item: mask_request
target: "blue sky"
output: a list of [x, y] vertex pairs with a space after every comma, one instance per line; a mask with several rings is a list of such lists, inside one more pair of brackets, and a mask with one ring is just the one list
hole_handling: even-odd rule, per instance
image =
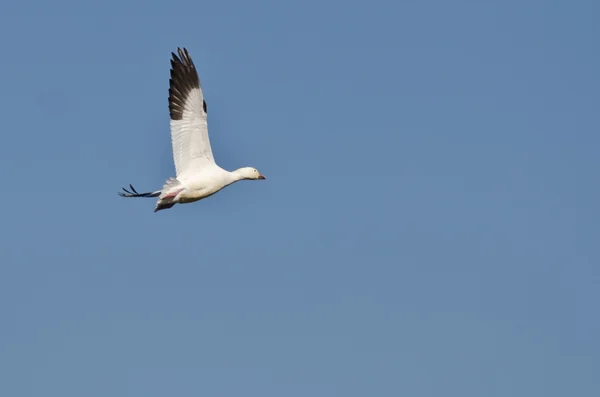
[[[36, 1], [0, 5], [0, 129], [0, 175], [4, 183], [0, 229], [0, 395], [14, 397], [305, 396], [600, 396], [599, 241], [600, 96], [599, 3], [592, 1], [315, 1], [293, 2], [242, 1], [86, 2]], [[115, 193], [130, 182], [140, 190], [157, 189], [174, 173], [169, 136], [167, 98], [170, 51], [186, 45], [199, 71], [209, 109], [209, 128], [215, 158], [226, 170], [253, 165], [269, 178], [264, 182], [240, 182], [204, 201], [153, 214], [154, 200], [124, 200]]]

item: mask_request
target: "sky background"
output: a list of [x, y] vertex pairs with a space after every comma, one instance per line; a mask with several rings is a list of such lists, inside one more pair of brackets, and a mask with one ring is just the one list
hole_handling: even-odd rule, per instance
[[[308, 396], [461, 396], [600, 396], [600, 243], [600, 155], [600, 34], [598, 1], [260, 1], [39, 1], [2, 3], [0, 7], [0, 176], [3, 180], [0, 231], [0, 395], [9, 397]], [[268, 180], [235, 184], [206, 200], [153, 214], [154, 200], [119, 198], [116, 191], [132, 182], [140, 191], [157, 189], [173, 174], [167, 102], [170, 52], [186, 45], [198, 69], [208, 105], [210, 135], [216, 159], [227, 170], [254, 165]]]

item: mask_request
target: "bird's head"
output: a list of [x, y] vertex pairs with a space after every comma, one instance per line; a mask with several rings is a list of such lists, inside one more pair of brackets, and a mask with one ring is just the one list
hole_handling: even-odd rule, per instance
[[262, 180], [266, 179], [258, 170], [252, 167], [245, 167], [237, 170], [236, 173], [238, 173], [241, 178], [241, 179], [254, 180]]

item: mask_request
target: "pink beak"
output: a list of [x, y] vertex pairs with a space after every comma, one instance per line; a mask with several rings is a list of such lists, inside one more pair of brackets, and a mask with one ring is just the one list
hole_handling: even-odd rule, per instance
[[264, 175], [259, 175], [258, 179], [261, 180], [265, 180], [266, 179]]

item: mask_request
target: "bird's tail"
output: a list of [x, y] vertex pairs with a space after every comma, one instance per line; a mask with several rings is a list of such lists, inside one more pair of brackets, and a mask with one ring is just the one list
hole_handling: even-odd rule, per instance
[[122, 197], [143, 197], [147, 198], [158, 197], [161, 193], [161, 191], [150, 192], [142, 193], [138, 193], [132, 185], [130, 184], [129, 186], [131, 190], [131, 191], [124, 188], [122, 188], [123, 192], [118, 192], [118, 194]]
[[185, 189], [181, 185], [180, 181], [175, 178], [169, 178], [165, 183], [160, 193], [160, 196], [156, 204], [154, 212], [166, 209], [172, 208], [175, 204], [175, 199], [180, 192]]

